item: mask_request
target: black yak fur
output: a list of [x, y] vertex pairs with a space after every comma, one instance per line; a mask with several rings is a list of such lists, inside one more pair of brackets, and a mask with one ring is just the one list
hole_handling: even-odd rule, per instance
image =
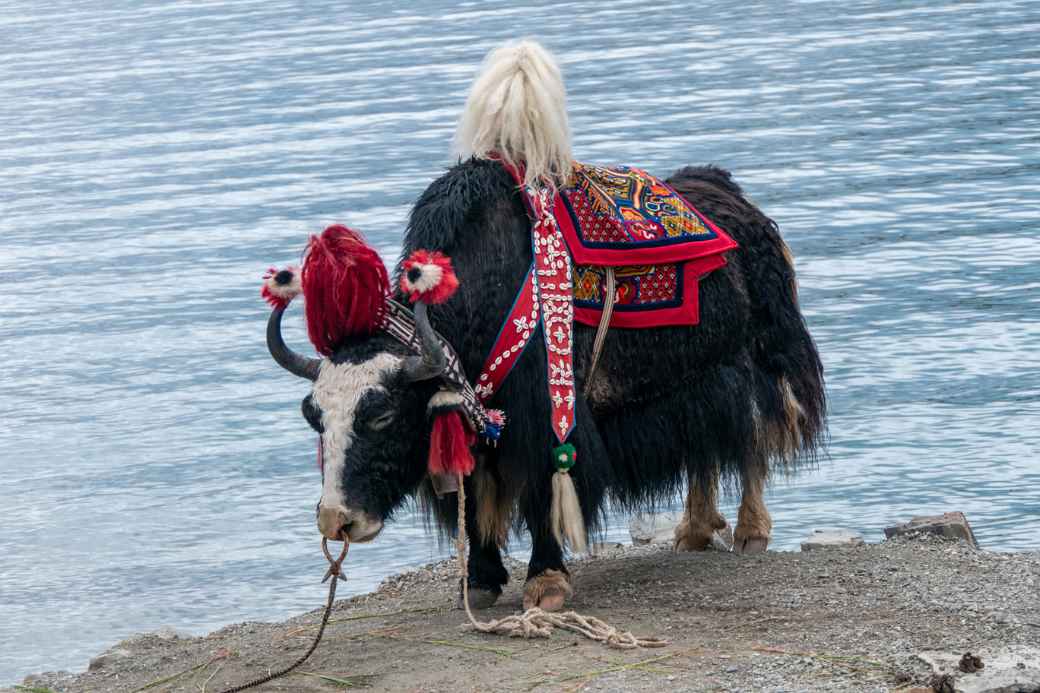
[[[775, 223], [748, 202], [728, 172], [714, 167], [685, 167], [666, 181], [740, 244], [727, 255], [728, 264], [700, 281], [700, 324], [640, 330], [613, 329], [608, 334], [589, 401], [582, 396], [595, 328], [575, 324], [574, 363], [578, 394], [576, 428], [570, 440], [579, 452], [573, 474], [587, 528], [593, 533], [600, 526], [607, 497], [619, 508], [641, 508], [674, 497], [684, 484], [763, 477], [778, 466], [785, 469], [814, 458], [824, 431], [825, 399], [820, 359], [799, 311], [793, 271]], [[451, 300], [430, 310], [432, 324], [455, 348], [472, 383], [476, 379], [532, 261], [530, 225], [521, 196], [509, 174], [495, 161], [473, 160], [460, 163], [430, 185], [412, 211], [403, 249], [404, 257], [418, 249], [440, 250], [452, 258], [461, 287]], [[562, 551], [548, 529], [554, 438], [550, 429], [544, 341], [538, 332], [489, 406], [505, 409], [509, 422], [497, 447], [478, 450], [478, 465], [495, 480], [496, 505], [515, 508], [515, 523], [531, 531], [533, 546], [529, 577], [549, 569], [564, 570]], [[479, 536], [472, 495], [466, 527], [473, 541], [470, 583], [498, 594], [506, 579], [495, 538]], [[450, 532], [455, 527], [455, 500], [435, 498], [426, 482], [420, 494], [443, 528]], [[784, 381], [799, 405], [794, 443], [774, 431], [791, 431], [790, 407], [785, 412]]]

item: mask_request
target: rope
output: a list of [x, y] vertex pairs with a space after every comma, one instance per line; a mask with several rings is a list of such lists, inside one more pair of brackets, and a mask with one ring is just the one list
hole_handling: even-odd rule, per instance
[[654, 648], [667, 646], [668, 641], [655, 638], [640, 638], [627, 631], [621, 631], [595, 617], [581, 615], [573, 610], [561, 613], [547, 612], [536, 606], [524, 612], [485, 622], [477, 621], [471, 610], [468, 597], [468, 559], [466, 550], [467, 540], [465, 524], [465, 495], [463, 479], [460, 473], [458, 479], [458, 526], [456, 544], [465, 611], [471, 625], [477, 632], [498, 634], [528, 639], [533, 637], [550, 638], [553, 628], [560, 628], [580, 634], [590, 639], [618, 649]]
[[[457, 475], [458, 487], [458, 527], [456, 545], [465, 611], [472, 627], [480, 632], [528, 638], [536, 637], [549, 638], [554, 628], [569, 630], [593, 640], [618, 649], [652, 648], [666, 646], [668, 641], [652, 638], [638, 638], [630, 632], [618, 630], [598, 618], [582, 615], [572, 611], [557, 613], [547, 612], [538, 607], [533, 607], [522, 613], [486, 622], [477, 621], [472, 612], [468, 596], [468, 576], [467, 537], [465, 523], [465, 493], [462, 473]], [[224, 689], [221, 693], [238, 693], [284, 676], [300, 666], [314, 653], [322, 638], [331, 614], [338, 582], [345, 579], [342, 573], [342, 563], [348, 553], [349, 543], [344, 540], [340, 555], [334, 560], [328, 550], [327, 539], [322, 539], [322, 550], [330, 565], [322, 581], [331, 580], [324, 612], [315, 639], [305, 653], [290, 665], [265, 676], [231, 688]]]
[[322, 550], [330, 565], [322, 582], [332, 579], [330, 584], [325, 608], [317, 635], [308, 650], [299, 658], [289, 666], [265, 676], [231, 688], [225, 689], [220, 693], [234, 693], [258, 686], [286, 675], [304, 663], [316, 649], [321, 640], [330, 616], [335, 597], [336, 589], [338, 582], [345, 579], [341, 572], [341, 565], [347, 554], [349, 543], [344, 539], [342, 551], [337, 559], [333, 559], [327, 548], [327, 539], [322, 539]]

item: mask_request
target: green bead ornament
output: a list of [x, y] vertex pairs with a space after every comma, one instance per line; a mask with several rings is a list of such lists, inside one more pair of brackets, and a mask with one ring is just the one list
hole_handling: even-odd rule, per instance
[[571, 443], [566, 443], [554, 448], [552, 453], [554, 465], [558, 471], [565, 472], [571, 469], [576, 464], [576, 449]]

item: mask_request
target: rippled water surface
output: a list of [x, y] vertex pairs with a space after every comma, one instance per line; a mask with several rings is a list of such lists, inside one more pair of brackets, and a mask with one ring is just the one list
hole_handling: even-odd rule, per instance
[[[830, 459], [770, 493], [777, 548], [790, 549], [813, 527], [840, 525], [877, 537], [884, 523], [927, 511], [967, 511], [984, 546], [1002, 550], [1040, 549], [1040, 48], [1040, 5], [1034, 2], [708, 2], [693, 12], [684, 2], [390, 3], [112, 0], [105, 2], [0, 2], [0, 349], [0, 684], [40, 669], [83, 668], [90, 655], [130, 633], [166, 626], [199, 633], [231, 621], [272, 619], [317, 606], [323, 598], [313, 512], [320, 488], [312, 435], [297, 412], [304, 385], [273, 366], [263, 346], [266, 309], [257, 296], [259, 273], [270, 264], [294, 260], [307, 235], [336, 220], [362, 229], [390, 261], [395, 259], [410, 203], [450, 162], [449, 143], [466, 88], [484, 52], [506, 38], [535, 35], [558, 53], [568, 83], [576, 153], [583, 161], [636, 163], [663, 175], [683, 164], [714, 162], [732, 170], [758, 204], [778, 221], [797, 258], [804, 309], [825, 361], [832, 407]], [[351, 590], [368, 590], [387, 574], [446, 554], [410, 514], [388, 529], [378, 543], [351, 551]], [[626, 518], [616, 517], [608, 536], [624, 538]], [[298, 317], [289, 336], [305, 343]]]

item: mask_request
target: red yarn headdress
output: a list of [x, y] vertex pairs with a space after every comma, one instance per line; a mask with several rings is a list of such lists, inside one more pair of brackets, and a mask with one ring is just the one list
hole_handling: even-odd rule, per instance
[[358, 233], [342, 225], [332, 225], [325, 229], [320, 236], [312, 236], [306, 250], [302, 266], [302, 287], [305, 298], [305, 313], [309, 337], [318, 352], [328, 357], [347, 336], [373, 334], [380, 328], [385, 314], [389, 287], [387, 270], [377, 252], [365, 243]]

